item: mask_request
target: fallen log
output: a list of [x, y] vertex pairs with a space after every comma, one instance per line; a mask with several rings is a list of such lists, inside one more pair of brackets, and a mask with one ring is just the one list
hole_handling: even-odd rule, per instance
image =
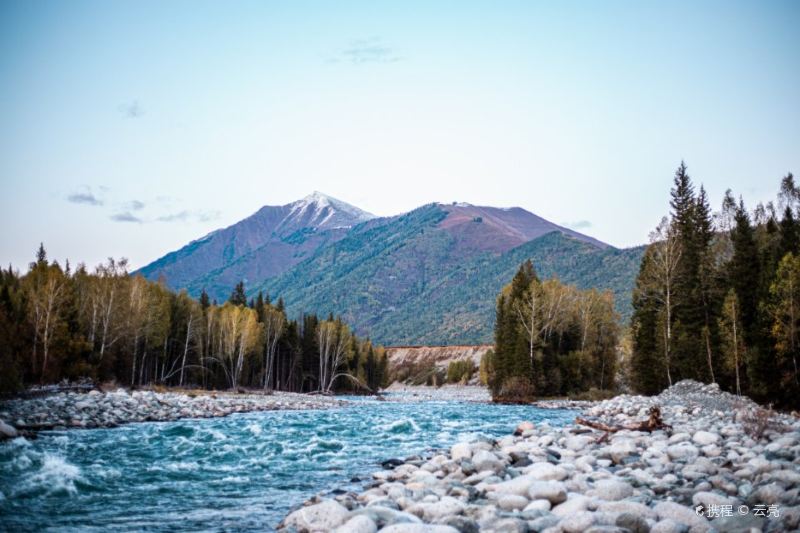
[[641, 431], [652, 432], [658, 430], [671, 430], [672, 426], [663, 422], [661, 411], [659, 406], [652, 406], [650, 410], [648, 419], [639, 423], [619, 426], [612, 426], [599, 421], [595, 421], [577, 417], [574, 423], [606, 432], [598, 439], [597, 443], [608, 441], [611, 433], [615, 433], [622, 430]]

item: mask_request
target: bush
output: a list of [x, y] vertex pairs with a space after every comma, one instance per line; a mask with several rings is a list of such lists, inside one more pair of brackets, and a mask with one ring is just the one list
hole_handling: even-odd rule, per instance
[[500, 388], [499, 394], [494, 400], [502, 402], [510, 402], [514, 403], [519, 402], [528, 402], [534, 400], [534, 389], [530, 381], [525, 378], [515, 376], [506, 379]]
[[475, 370], [474, 363], [470, 360], [460, 360], [458, 361], [451, 361], [448, 366], [447, 371], [447, 383], [465, 383], [470, 380]]
[[570, 395], [570, 399], [584, 401], [600, 401], [612, 398], [617, 394], [614, 390], [592, 388], [589, 390]]

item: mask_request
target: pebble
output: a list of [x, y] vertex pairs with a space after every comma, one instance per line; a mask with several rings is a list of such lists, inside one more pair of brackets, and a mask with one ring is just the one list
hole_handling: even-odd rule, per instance
[[271, 394], [242, 394], [203, 391], [199, 393], [167, 392], [161, 393], [139, 390], [130, 393], [122, 388], [110, 392], [92, 391], [85, 393], [63, 392], [33, 399], [14, 399], [0, 403], [0, 418], [15, 421], [16, 430], [32, 430], [49, 429], [59, 426], [82, 428], [113, 427], [122, 424], [146, 421], [171, 421], [183, 418], [206, 418], [226, 416], [232, 413], [255, 411], [290, 409], [302, 410], [331, 408], [346, 405], [346, 401], [330, 397], [282, 392], [275, 392]]
[[[625, 425], [645, 421], [651, 406], [660, 405], [664, 421], [674, 427], [671, 431], [662, 430], [651, 433], [622, 430], [610, 436], [610, 442], [597, 442], [603, 433], [581, 426], [551, 427], [546, 424], [522, 425], [519, 431], [493, 441], [485, 439], [453, 444], [448, 451], [435, 450], [405, 460], [405, 464], [383, 471], [358, 495], [348, 493], [334, 496], [344, 509], [351, 509], [338, 526], [342, 532], [355, 516], [365, 516], [383, 533], [503, 532], [688, 533], [711, 531], [790, 531], [800, 527], [800, 420], [787, 415], [775, 414], [775, 424], [759, 440], [747, 435], [738, 411], [756, 408], [749, 400], [721, 392], [717, 386], [683, 380], [654, 398], [624, 395], [584, 406], [583, 417], [594, 417], [610, 425]], [[781, 505], [781, 517], [716, 518], [712, 521], [695, 513], [695, 505], [737, 505], [774, 504]], [[363, 520], [351, 527], [369, 528], [369, 523]]]

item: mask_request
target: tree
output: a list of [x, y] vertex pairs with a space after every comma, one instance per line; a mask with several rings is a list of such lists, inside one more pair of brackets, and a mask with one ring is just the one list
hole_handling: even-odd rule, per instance
[[325, 393], [330, 393], [337, 378], [341, 376], [351, 376], [345, 372], [340, 372], [340, 368], [347, 358], [347, 349], [349, 345], [349, 332], [346, 326], [338, 320], [325, 320], [320, 323], [317, 329], [317, 336], [319, 348], [319, 391]]
[[67, 279], [57, 264], [48, 265], [43, 245], [37, 253], [37, 261], [31, 265], [31, 271], [28, 281], [27, 295], [30, 306], [30, 317], [34, 329], [33, 364], [36, 365], [36, 348], [38, 343], [42, 348], [42, 358], [40, 374], [40, 380], [44, 382], [51, 353], [51, 348], [54, 335], [62, 320], [61, 314], [65, 303], [65, 298]]
[[742, 395], [741, 374], [740, 370], [746, 358], [746, 350], [742, 334], [739, 302], [735, 291], [731, 289], [726, 296], [723, 304], [721, 316], [719, 320], [719, 328], [722, 340], [722, 352], [725, 356], [724, 361], [727, 368], [733, 370], [735, 377], [735, 390], [737, 395]]
[[247, 306], [247, 299], [244, 286], [244, 282], [240, 280], [236, 285], [229, 299], [229, 303], [240, 306]]
[[[127, 275], [127, 260], [123, 258], [119, 262], [110, 257], [106, 264], [98, 265], [95, 270], [96, 280], [92, 296], [93, 300], [92, 306], [96, 313], [99, 347], [98, 352], [99, 360], [103, 359], [106, 351], [119, 341], [125, 332], [124, 323], [121, 316], [124, 308], [123, 293], [124, 286]], [[95, 334], [94, 330], [95, 320], [93, 317], [93, 326], [91, 338], [94, 345]]]
[[641, 297], [653, 299], [658, 304], [660, 327], [662, 331], [661, 338], [661, 346], [668, 385], [672, 386], [671, 361], [673, 315], [676, 303], [675, 298], [675, 287], [678, 268], [682, 253], [678, 235], [668, 219], [665, 216], [650, 237], [651, 244], [648, 249], [649, 259], [647, 264], [648, 268], [641, 271], [636, 285], [641, 287]]
[[797, 360], [800, 349], [800, 257], [788, 252], [779, 263], [777, 274], [770, 290], [771, 300], [768, 310], [772, 320], [772, 334], [775, 341], [775, 349], [780, 359], [779, 363], [782, 370], [787, 367], [788, 372], [784, 371], [782, 381], [792, 380], [795, 387], [799, 385]]
[[284, 331], [286, 321], [285, 316], [282, 312], [270, 305], [266, 304], [262, 304], [261, 309], [265, 345], [264, 352], [265, 359], [264, 366], [263, 389], [266, 390], [271, 386], [273, 374], [273, 369], [278, 342]]
[[236, 390], [240, 384], [240, 380], [246, 359], [252, 355], [259, 343], [259, 325], [257, 321], [255, 311], [247, 307], [233, 304], [228, 301], [219, 311], [216, 334], [217, 340], [216, 353], [210, 358], [218, 363], [224, 372], [231, 389]]

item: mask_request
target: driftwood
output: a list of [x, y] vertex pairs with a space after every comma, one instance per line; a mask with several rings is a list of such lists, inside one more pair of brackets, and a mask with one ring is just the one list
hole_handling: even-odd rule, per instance
[[639, 423], [620, 426], [611, 426], [602, 422], [589, 420], [579, 417], [574, 421], [578, 424], [606, 432], [598, 439], [597, 443], [608, 441], [611, 433], [615, 433], [622, 430], [641, 431], [650, 432], [663, 429], [670, 430], [673, 426], [664, 423], [661, 414], [660, 406], [653, 406], [650, 410], [648, 419]]

